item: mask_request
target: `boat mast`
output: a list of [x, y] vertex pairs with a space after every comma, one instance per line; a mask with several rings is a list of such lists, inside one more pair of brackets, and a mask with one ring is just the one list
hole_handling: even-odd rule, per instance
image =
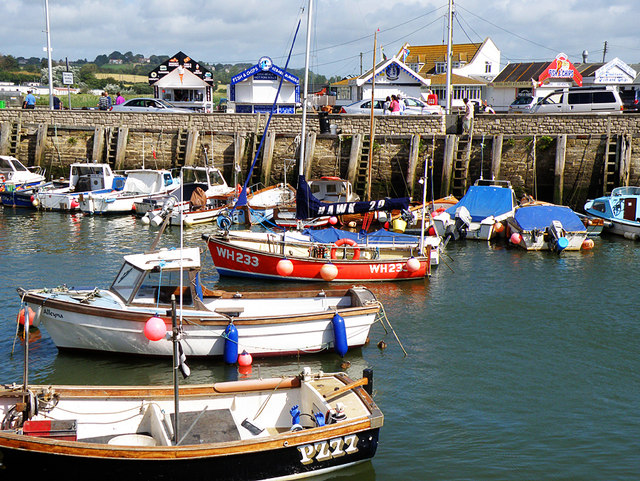
[[308, 88], [309, 70], [309, 62], [310, 42], [311, 26], [312, 8], [313, 0], [309, 0], [308, 4], [307, 21], [306, 46], [303, 96], [302, 123], [300, 148], [299, 175], [301, 176], [305, 175], [305, 167], [304, 169], [306, 153], [306, 129], [307, 107]]
[[453, 10], [453, 0], [449, 0], [448, 13], [448, 38], [447, 49], [446, 82], [446, 113], [449, 114], [451, 113], [451, 104], [452, 106], [451, 97], [451, 77], [452, 43], [452, 32]]
[[53, 110], [53, 84], [52, 65], [51, 50], [50, 27], [48, 5], [48, 0], [45, 0], [46, 31], [47, 39], [48, 68], [49, 94], [49, 104], [50, 110]]
[[377, 34], [377, 30], [374, 34], [373, 61], [372, 77], [371, 100], [370, 127], [370, 136], [368, 160], [367, 175], [367, 186], [366, 199], [367, 201], [371, 200], [372, 165], [373, 157], [374, 131], [375, 131], [374, 106], [374, 98], [376, 66], [376, 54]]

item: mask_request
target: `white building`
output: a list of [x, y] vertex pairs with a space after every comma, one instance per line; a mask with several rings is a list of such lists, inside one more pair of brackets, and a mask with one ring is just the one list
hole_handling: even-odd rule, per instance
[[178, 107], [182, 107], [204, 112], [211, 112], [213, 108], [213, 88], [214, 82], [211, 72], [182, 52], [178, 53], [151, 71], [148, 78], [149, 84], [154, 87], [154, 97], [166, 100]]
[[300, 103], [300, 82], [298, 78], [274, 64], [270, 58], [265, 56], [261, 58], [256, 65], [234, 76], [227, 88], [228, 97], [227, 112], [244, 113], [265, 113], [270, 112], [276, 99], [276, 113], [283, 113], [288, 114], [295, 113], [296, 106]]

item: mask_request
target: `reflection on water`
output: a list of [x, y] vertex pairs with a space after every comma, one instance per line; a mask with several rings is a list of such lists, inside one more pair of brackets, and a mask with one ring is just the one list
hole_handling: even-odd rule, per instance
[[[180, 383], [206, 383], [250, 377], [274, 377], [299, 374], [305, 366], [329, 372], [346, 370], [353, 379], [360, 378], [365, 367], [374, 370], [374, 398], [386, 416], [374, 462], [337, 473], [328, 479], [370, 480], [405, 479], [636, 479], [640, 462], [638, 394], [640, 390], [640, 337], [634, 281], [640, 258], [640, 244], [620, 238], [601, 237], [592, 251], [563, 253], [529, 252], [504, 245], [469, 241], [452, 242], [429, 280], [368, 284], [382, 304], [390, 322], [374, 324], [369, 345], [350, 351], [343, 359], [333, 353], [256, 360], [247, 375], [219, 360], [187, 359], [193, 375]], [[153, 241], [158, 231], [132, 216], [99, 217], [7, 209], [0, 213], [0, 254], [2, 258], [0, 284], [0, 357], [4, 363], [0, 383], [22, 382], [25, 343], [16, 337], [16, 316], [21, 306], [15, 287], [52, 287], [65, 283], [78, 286], [109, 286], [125, 255], [144, 251]], [[45, 330], [33, 335], [29, 351], [30, 383], [91, 384], [172, 384], [172, 359], [58, 352]], [[202, 248], [203, 280], [211, 287], [229, 290], [321, 290], [334, 285], [263, 282], [218, 277], [201, 235], [215, 229], [211, 224], [184, 230], [184, 245]], [[160, 237], [160, 248], [180, 245], [180, 229], [173, 227]], [[377, 348], [379, 341], [386, 342], [386, 349]]]

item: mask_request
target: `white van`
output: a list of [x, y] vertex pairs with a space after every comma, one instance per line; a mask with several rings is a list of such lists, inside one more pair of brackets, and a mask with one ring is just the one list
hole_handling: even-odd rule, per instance
[[543, 98], [531, 109], [531, 113], [594, 113], [621, 114], [623, 104], [617, 89], [609, 86], [604, 86], [600, 87], [570, 87], [557, 90], [549, 94]]

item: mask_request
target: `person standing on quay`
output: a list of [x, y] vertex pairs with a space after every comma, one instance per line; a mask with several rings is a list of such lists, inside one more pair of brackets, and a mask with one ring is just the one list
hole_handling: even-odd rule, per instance
[[115, 105], [119, 105], [125, 102], [125, 98], [122, 96], [120, 92], [117, 92], [116, 97]]
[[392, 95], [390, 105], [391, 115], [400, 115], [400, 108], [398, 100], [396, 95]]
[[35, 109], [36, 101], [36, 99], [32, 92], [34, 91], [28, 89], [28, 93], [24, 100], [23, 107], [25, 109]]
[[465, 134], [469, 134], [471, 129], [474, 113], [474, 109], [473, 105], [468, 98], [464, 98], [463, 100], [465, 107], [465, 113], [463, 119], [463, 131]]
[[109, 103], [110, 103], [106, 92], [103, 92], [100, 97], [97, 105], [99, 110], [109, 110]]

